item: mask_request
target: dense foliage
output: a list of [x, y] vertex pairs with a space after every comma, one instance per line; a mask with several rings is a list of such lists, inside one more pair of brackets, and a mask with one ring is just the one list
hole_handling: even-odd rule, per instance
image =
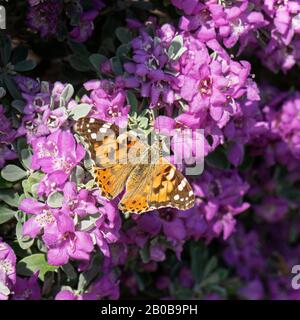
[[[113, 0], [20, 0], [4, 2], [7, 14], [7, 29], [1, 31], [0, 50], [0, 299], [116, 299], [120, 298], [219, 299], [299, 299], [300, 291], [291, 288], [291, 268], [299, 262], [300, 244], [300, 82], [299, 72], [300, 52], [300, 1], [270, 0], [206, 0]], [[193, 132], [203, 129], [205, 166], [202, 175], [188, 177], [196, 196], [195, 207], [185, 212], [167, 208], [140, 215], [122, 215], [117, 206], [118, 201], [109, 201], [101, 197], [89, 171], [91, 164], [89, 156], [72, 129], [74, 122], [84, 115], [139, 129], [148, 134], [152, 131], [165, 134], [176, 128], [179, 133], [188, 128]], [[193, 145], [171, 144], [172, 149], [190, 148], [191, 155], [195, 153]]]

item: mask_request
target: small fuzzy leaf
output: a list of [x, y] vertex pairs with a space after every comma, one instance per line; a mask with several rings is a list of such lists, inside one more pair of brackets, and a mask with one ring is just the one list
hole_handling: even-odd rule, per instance
[[11, 78], [11, 77], [6, 74], [3, 74], [3, 79], [7, 89], [12, 97], [17, 100], [21, 100], [22, 98], [22, 97], [16, 85], [12, 79]]
[[98, 214], [94, 215], [90, 215], [86, 218], [80, 221], [79, 225], [79, 229], [82, 231], [88, 231], [95, 226], [96, 221], [99, 219], [100, 215], [96, 215]]
[[108, 60], [104, 55], [98, 54], [92, 54], [89, 58], [89, 60], [90, 62], [97, 72], [101, 71], [100, 70], [100, 67], [102, 63], [103, 63], [107, 60]]
[[116, 55], [120, 60], [124, 61], [122, 60], [126, 59], [129, 53], [131, 48], [130, 45], [126, 44], [121, 45], [116, 51]]
[[101, 274], [101, 269], [102, 268], [98, 267], [102, 265], [103, 258], [102, 255], [98, 254], [94, 255], [96, 256], [93, 256], [89, 269], [85, 271], [80, 274], [78, 283], [78, 287], [77, 289], [81, 291], [88, 287], [91, 282], [100, 274]]
[[131, 108], [131, 113], [137, 112], [138, 105], [138, 101], [136, 97], [136, 96], [133, 91], [129, 90], [127, 92], [127, 102], [130, 104]]
[[12, 64], [17, 64], [19, 62], [26, 60], [28, 55], [28, 48], [24, 46], [17, 46], [13, 51], [11, 59]]
[[71, 84], [67, 84], [65, 88], [63, 90], [60, 96], [61, 100], [62, 98], [64, 102], [67, 103], [70, 101], [74, 93], [74, 89], [72, 85]]
[[17, 225], [16, 226], [16, 234], [19, 246], [22, 248], [20, 249], [26, 250], [30, 248], [33, 244], [34, 243], [34, 239], [31, 239], [27, 237], [23, 237], [23, 236], [22, 232], [23, 228], [21, 221], [18, 221]]
[[179, 58], [185, 51], [186, 50], [183, 46], [183, 38], [181, 35], [177, 35], [172, 41], [168, 50], [168, 55], [171, 60], [175, 60]]
[[126, 28], [122, 27], [118, 27], [120, 28], [117, 28], [115, 32], [117, 37], [122, 44], [126, 44], [130, 42], [132, 38], [131, 35], [130, 31]]
[[89, 62], [87, 58], [85, 57], [80, 56], [75, 54], [76, 55], [71, 55], [68, 59], [71, 66], [76, 70], [82, 72], [90, 71], [91, 69], [90, 63]]
[[25, 103], [24, 101], [20, 100], [13, 100], [11, 104], [12, 107], [18, 111], [18, 112], [23, 113], [24, 108], [26, 104]]
[[112, 69], [113, 71], [116, 75], [123, 75], [123, 69], [122, 64], [119, 58], [118, 57], [115, 57], [111, 58]]
[[30, 169], [32, 157], [32, 153], [27, 149], [23, 149], [22, 151], [21, 149], [21, 161], [25, 169]]
[[73, 52], [81, 56], [89, 56], [90, 54], [88, 50], [87, 49], [84, 44], [79, 43], [72, 40], [69, 40], [68, 44]]
[[12, 210], [7, 207], [3, 206], [0, 206], [0, 224], [3, 224], [12, 219], [15, 215], [16, 211]]
[[48, 272], [55, 272], [58, 268], [59, 267], [52, 266], [47, 263], [46, 259], [44, 254], [33, 254], [33, 255], [26, 257], [20, 261], [17, 265], [16, 270], [17, 268], [17, 274], [23, 276], [29, 276], [33, 275], [36, 271], [39, 271], [39, 277], [43, 282], [44, 280], [45, 274]]
[[1, 176], [6, 180], [10, 182], [13, 182], [18, 181], [25, 178], [27, 176], [27, 172], [15, 165], [7, 165], [7, 166], [3, 168], [1, 172]]
[[6, 296], [8, 296], [10, 294], [10, 290], [1, 280], [0, 285], [0, 294]]
[[54, 208], [60, 208], [62, 206], [64, 199], [64, 197], [62, 193], [58, 192], [52, 192], [49, 196], [47, 200], [47, 203], [49, 207]]
[[25, 60], [18, 62], [14, 67], [16, 72], [25, 72], [33, 70], [36, 66], [36, 62], [35, 62], [32, 60]]
[[0, 193], [0, 200], [13, 207], [17, 207], [19, 206], [20, 198], [19, 194], [16, 192], [12, 190], [2, 190]]
[[61, 269], [65, 272], [68, 277], [69, 280], [76, 280], [77, 278], [77, 273], [75, 269], [72, 265], [71, 263], [67, 263], [66, 265], [61, 266]]
[[11, 44], [10, 40], [8, 36], [4, 34], [1, 34], [0, 37], [0, 52], [3, 65], [4, 65], [8, 64], [9, 61], [11, 56], [12, 51]]
[[88, 104], [83, 103], [74, 107], [70, 110], [70, 114], [69, 114], [72, 119], [76, 121], [83, 117], [87, 116], [92, 108], [92, 106]]
[[71, 181], [76, 183], [78, 185], [82, 183], [83, 183], [84, 178], [85, 174], [84, 169], [82, 167], [78, 166], [77, 166], [72, 170], [71, 177]]
[[2, 193], [3, 189], [11, 188], [12, 187], [12, 183], [9, 182], [2, 178], [0, 174], [0, 189]]

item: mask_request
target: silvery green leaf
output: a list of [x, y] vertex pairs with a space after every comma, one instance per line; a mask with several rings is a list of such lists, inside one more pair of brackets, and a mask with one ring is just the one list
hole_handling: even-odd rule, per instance
[[71, 55], [68, 59], [69, 62], [72, 67], [73, 68], [78, 71], [82, 72], [86, 72], [91, 70], [91, 66], [87, 58], [88, 57], [83, 57], [79, 55], [73, 54], [75, 55]]
[[82, 291], [87, 288], [92, 281], [99, 275], [101, 274], [101, 267], [100, 267], [102, 264], [103, 258], [101, 254], [97, 254], [93, 256], [90, 266], [88, 270], [81, 273], [79, 277], [78, 288], [76, 288], [80, 291]]
[[14, 65], [18, 63], [19, 62], [26, 60], [28, 55], [28, 48], [24, 46], [18, 45], [13, 51], [12, 56], [10, 60]]
[[28, 179], [22, 181], [22, 185], [24, 193], [26, 196], [27, 197], [31, 197], [31, 195], [35, 195], [33, 196], [36, 197], [36, 195], [32, 193], [32, 189], [33, 185], [34, 185], [40, 182], [44, 176], [44, 174], [37, 171], [36, 171], [28, 177]]
[[72, 265], [71, 263], [68, 263], [62, 266], [61, 267], [61, 268], [66, 274], [69, 280], [76, 280], [77, 278], [77, 273], [75, 269]]
[[71, 181], [76, 183], [78, 185], [82, 183], [84, 179], [85, 173], [83, 168], [79, 166], [77, 166], [72, 170], [71, 177]]
[[93, 179], [91, 179], [91, 180], [87, 182], [85, 186], [86, 188], [86, 189], [90, 190], [93, 189], [93, 188], [95, 184], [95, 180]]
[[94, 164], [94, 163], [91, 158], [86, 158], [88, 159], [84, 159], [84, 166], [88, 171], [91, 170]]
[[6, 91], [5, 88], [1, 87], [0, 88], [0, 99], [1, 99], [6, 95]]
[[32, 194], [34, 198], [38, 198], [38, 193], [39, 183], [36, 183], [32, 185], [31, 188], [31, 194]]
[[21, 113], [23, 113], [24, 108], [26, 104], [25, 103], [23, 100], [13, 100], [11, 104], [13, 108], [20, 112]]
[[2, 295], [7, 296], [10, 294], [10, 290], [1, 280], [0, 282], [0, 294], [4, 294]]
[[141, 250], [140, 248], [139, 253], [143, 263], [149, 263], [150, 259], [151, 261], [150, 254], [150, 249], [149, 245], [144, 246]]
[[130, 45], [126, 44], [121, 44], [123, 45], [119, 46], [116, 52], [116, 56], [121, 60], [123, 61], [124, 60], [127, 58], [131, 48]]
[[161, 39], [159, 37], [155, 36], [154, 39], [154, 46], [156, 46], [161, 43]]
[[22, 98], [22, 97], [16, 85], [9, 75], [8, 75], [4, 73], [3, 75], [3, 79], [7, 89], [10, 94], [13, 98], [17, 100], [21, 100]]
[[70, 39], [68, 42], [69, 45], [72, 51], [77, 54], [83, 56], [89, 56], [90, 54], [88, 50], [87, 49], [84, 44], [76, 42]]
[[20, 72], [25, 72], [33, 70], [36, 66], [36, 62], [32, 60], [24, 60], [15, 64], [14, 67], [15, 71]]
[[34, 239], [31, 239], [27, 237], [23, 237], [23, 236], [22, 232], [23, 228], [21, 221], [18, 221], [17, 225], [16, 226], [16, 234], [19, 245], [23, 250], [27, 250], [28, 249], [33, 245], [34, 241]]
[[92, 108], [92, 106], [88, 104], [83, 103], [74, 107], [70, 110], [69, 115], [72, 119], [76, 121], [80, 119], [81, 118], [85, 117], [88, 115]]
[[40, 252], [47, 253], [47, 249], [46, 244], [41, 240], [43, 239], [37, 239], [36, 243], [37, 245], [37, 247]]
[[95, 225], [96, 221], [99, 219], [100, 215], [98, 214], [94, 215], [90, 215], [85, 219], [81, 220], [79, 224], [79, 229], [82, 231], [88, 231], [92, 229]]
[[50, 83], [46, 81], [41, 81], [41, 93], [50, 93]]
[[2, 190], [0, 193], [0, 200], [13, 207], [17, 207], [19, 206], [20, 198], [19, 194], [16, 192], [12, 190]]
[[15, 214], [16, 214], [16, 211], [8, 208], [9, 207], [1, 206], [0, 207], [0, 224], [3, 224], [7, 222], [13, 218], [14, 218]]
[[[184, 111], [188, 111], [189, 110], [189, 106], [181, 100], [179, 100], [178, 102], [181, 107]], [[181, 99], [181, 97], [179, 98]]]
[[171, 60], [175, 60], [177, 59], [185, 52], [186, 48], [183, 47], [183, 38], [181, 35], [177, 35], [172, 41], [168, 50], [168, 56]]
[[209, 276], [217, 267], [218, 265], [218, 261], [216, 257], [212, 257], [207, 263], [204, 269], [203, 274], [203, 278], [205, 278]]
[[126, 28], [124, 27], [121, 27], [117, 28], [115, 32], [117, 37], [121, 43], [126, 44], [130, 42], [132, 38], [131, 35], [130, 31]]
[[141, 117], [139, 120], [140, 127], [144, 129], [146, 129], [148, 126], [149, 122], [148, 118], [144, 117]]
[[27, 176], [27, 172], [15, 165], [8, 165], [4, 167], [1, 172], [1, 176], [6, 180], [10, 182], [13, 182], [18, 181], [25, 178]]
[[68, 103], [71, 99], [74, 93], [74, 89], [72, 85], [71, 84], [67, 84], [63, 90], [60, 97], [63, 98], [66, 103]]
[[97, 72], [101, 71], [100, 70], [101, 64], [108, 60], [108, 58], [101, 54], [92, 54], [89, 58], [89, 60], [90, 62]]
[[28, 256], [18, 262], [17, 267], [17, 274], [24, 276], [30, 276], [37, 271], [39, 271], [39, 277], [43, 282], [44, 280], [45, 274], [48, 272], [55, 272], [58, 268], [59, 267], [49, 265], [47, 262], [44, 254], [35, 254]]
[[48, 198], [47, 201], [48, 206], [52, 208], [58, 208], [62, 207], [63, 201], [64, 201], [64, 197], [62, 193], [54, 191], [54, 192], [51, 193]]
[[123, 75], [123, 71], [124, 72], [122, 64], [119, 58], [118, 57], [114, 57], [112, 58], [111, 59], [112, 69], [115, 74], [118, 75]]
[[27, 149], [23, 149], [22, 151], [21, 149], [21, 161], [25, 169], [29, 170], [31, 165], [32, 155], [31, 151]]
[[10, 60], [11, 55], [12, 51], [11, 44], [10, 40], [8, 36], [4, 34], [1, 34], [0, 37], [0, 53], [3, 65], [6, 65]]
[[22, 137], [23, 138], [18, 139], [17, 144], [17, 149], [19, 158], [21, 158], [21, 151], [24, 149], [28, 149], [28, 145], [26, 139]]
[[131, 109], [131, 114], [136, 114], [138, 106], [138, 101], [136, 97], [136, 96], [132, 90], [128, 90], [127, 93], [127, 101], [129, 105], [130, 103]]

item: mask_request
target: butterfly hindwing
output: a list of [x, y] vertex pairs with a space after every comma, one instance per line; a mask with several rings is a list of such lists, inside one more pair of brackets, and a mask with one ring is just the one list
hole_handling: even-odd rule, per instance
[[124, 195], [119, 204], [119, 209], [124, 213], [137, 213], [139, 214], [150, 210], [148, 200], [148, 196], [150, 192], [150, 181], [149, 179], [151, 175], [153, 165], [137, 165], [134, 169], [130, 175], [126, 184], [126, 191]]
[[182, 210], [186, 210], [194, 206], [194, 194], [190, 185], [185, 177], [171, 164], [161, 157], [160, 164], [150, 165], [145, 167], [141, 166], [133, 170], [126, 184], [126, 192], [119, 205], [120, 210], [124, 212], [138, 213], [138, 214], [165, 207], [173, 207]]
[[94, 177], [97, 184], [101, 192], [102, 196], [110, 200], [115, 198], [123, 191], [124, 187], [129, 175], [133, 168], [133, 166], [129, 164], [117, 164], [106, 168], [102, 168], [94, 167]]

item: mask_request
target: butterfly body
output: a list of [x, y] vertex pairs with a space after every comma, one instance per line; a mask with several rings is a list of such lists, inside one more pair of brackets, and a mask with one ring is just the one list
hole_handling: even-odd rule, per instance
[[170, 163], [165, 158], [161, 157], [158, 145], [149, 146], [132, 133], [119, 128], [113, 124], [104, 121], [91, 118], [82, 118], [75, 124], [74, 129], [82, 138], [88, 149], [94, 162], [93, 173], [96, 182], [101, 192], [102, 196], [110, 200], [114, 199], [125, 189], [127, 189], [119, 204], [119, 209], [125, 213], [136, 213], [140, 214], [145, 212], [164, 207], [173, 207], [182, 210], [190, 209], [194, 204], [194, 194], [190, 185], [185, 177]]

